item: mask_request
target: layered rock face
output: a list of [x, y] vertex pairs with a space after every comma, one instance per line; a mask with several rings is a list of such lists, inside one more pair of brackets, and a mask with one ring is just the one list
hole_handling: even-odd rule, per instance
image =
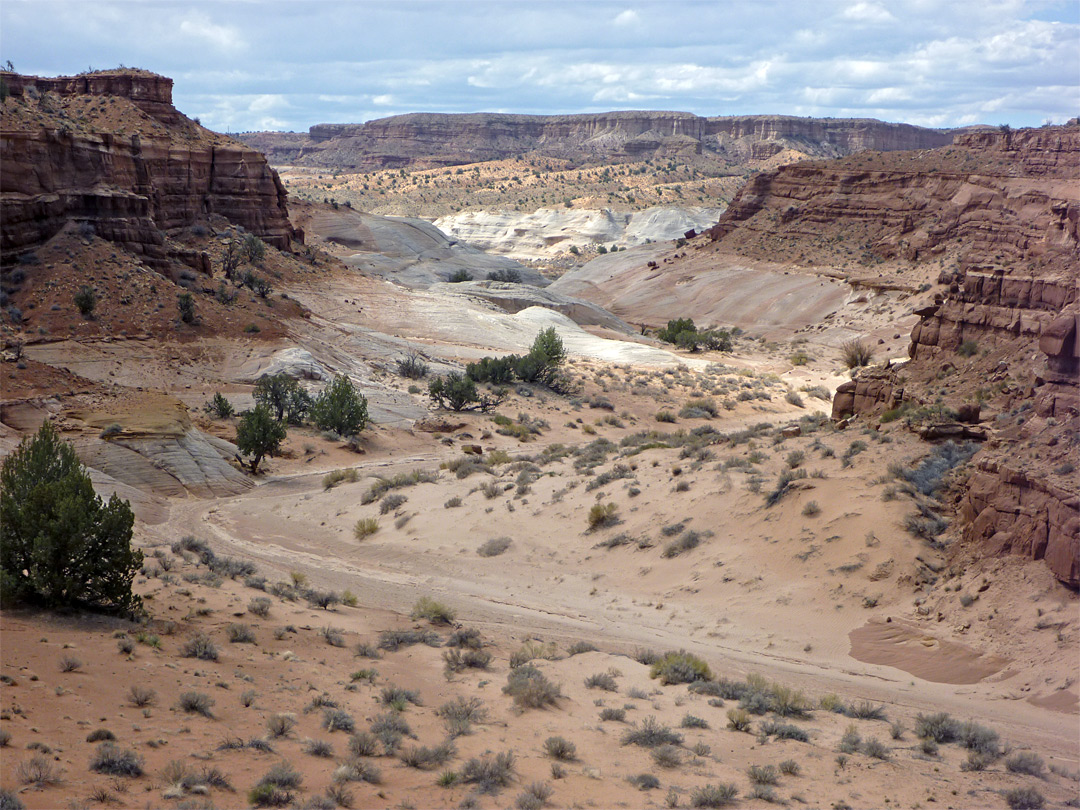
[[836, 391], [833, 416], [876, 415], [907, 402], [912, 406], [942, 404], [960, 414], [959, 421], [978, 422], [981, 410], [994, 418], [979, 425], [930, 425], [924, 436], [983, 436], [989, 439], [975, 458], [959, 501], [964, 547], [976, 554], [1017, 553], [1045, 561], [1060, 581], [1075, 589], [1080, 583], [1080, 487], [1073, 471], [1075, 438], [1080, 432], [1077, 332], [1080, 248], [1080, 126], [973, 132], [958, 135], [954, 146], [939, 150], [851, 156], [831, 162], [806, 162], [758, 175], [746, 184], [708, 235], [726, 249], [763, 258], [796, 258], [801, 254], [834, 257], [839, 264], [854, 253], [869, 268], [885, 261], [908, 267], [925, 266], [939, 286], [932, 303], [915, 311], [921, 319], [912, 331], [908, 364], [902, 369], [867, 368]]
[[[114, 241], [142, 256], [149, 265], [161, 267], [169, 261], [166, 233], [220, 215], [278, 247], [285, 249], [296, 235], [288, 222], [285, 188], [261, 154], [241, 143], [202, 129], [171, 106], [172, 79], [139, 72], [113, 72], [75, 77], [43, 78], [4, 73], [10, 96], [5, 103], [0, 158], [0, 196], [3, 216], [2, 249], [6, 259], [49, 240], [71, 219], [90, 224], [98, 236]], [[97, 122], [91, 117], [96, 110], [105, 110], [110, 105]]]
[[785, 149], [794, 149], [813, 156], [837, 156], [864, 149], [882, 150], [931, 148], [951, 143], [951, 133], [867, 119], [812, 119], [782, 116], [747, 116], [706, 118], [683, 112], [626, 111], [595, 114], [539, 116], [486, 113], [466, 114], [408, 114], [356, 124], [322, 124], [311, 127], [307, 136], [290, 133], [254, 133], [241, 138], [265, 151], [273, 163], [367, 169], [445, 166], [509, 158], [528, 152], [574, 160], [639, 160], [682, 153], [712, 152], [734, 160], [765, 159]]

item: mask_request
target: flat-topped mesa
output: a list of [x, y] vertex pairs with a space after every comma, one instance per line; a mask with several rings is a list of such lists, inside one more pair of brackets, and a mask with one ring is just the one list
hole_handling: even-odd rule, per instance
[[[170, 263], [165, 234], [220, 215], [284, 250], [297, 235], [289, 224], [284, 186], [261, 153], [228, 137], [206, 130], [172, 107], [172, 79], [141, 71], [120, 70], [69, 77], [44, 78], [4, 72], [1, 76], [9, 94], [4, 102], [0, 148], [0, 200], [3, 217], [0, 244], [5, 262], [48, 241], [71, 220], [89, 224], [99, 236], [121, 244], [158, 269]], [[205, 262], [195, 259], [194, 266], [205, 267]]]
[[596, 159], [626, 160], [683, 153], [713, 153], [733, 159], [765, 159], [788, 148], [813, 156], [837, 156], [864, 149], [887, 150], [932, 148], [950, 144], [952, 132], [866, 119], [818, 119], [771, 115], [704, 117], [677, 111], [623, 111], [591, 114], [555, 115], [410, 113], [357, 124], [319, 124], [311, 127], [308, 134], [257, 132], [241, 136], [244, 141], [265, 149], [272, 162], [371, 169], [410, 166], [445, 166], [509, 158], [532, 152], [550, 157], [584, 161]]

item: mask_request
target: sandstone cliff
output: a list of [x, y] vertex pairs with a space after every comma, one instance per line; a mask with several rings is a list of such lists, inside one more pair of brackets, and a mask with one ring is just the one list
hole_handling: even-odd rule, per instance
[[[5, 261], [52, 238], [71, 219], [89, 225], [96, 234], [126, 247], [153, 266], [163, 267], [169, 260], [168, 233], [218, 214], [283, 249], [296, 237], [289, 223], [284, 188], [261, 154], [241, 143], [202, 128], [172, 107], [172, 79], [139, 71], [112, 71], [73, 77], [43, 78], [3, 72], [8, 95], [4, 102], [0, 146], [0, 193], [3, 221], [1, 246]], [[185, 256], [187, 263], [200, 263]]]
[[541, 116], [487, 113], [463, 114], [416, 113], [380, 119], [361, 124], [318, 124], [306, 134], [261, 132], [240, 136], [244, 141], [264, 151], [273, 163], [363, 169], [412, 166], [444, 166], [502, 159], [528, 153], [580, 161], [641, 160], [683, 153], [712, 153], [732, 161], [763, 160], [788, 148], [813, 156], [838, 156], [866, 149], [884, 150], [930, 148], [946, 145], [953, 139], [949, 132], [867, 119], [816, 119], [781, 116], [702, 117], [682, 112], [625, 111], [594, 114]]
[[[721, 247], [753, 256], [794, 259], [810, 253], [818, 263], [879, 270], [877, 274], [918, 267], [938, 285], [932, 302], [916, 310], [921, 319], [911, 333], [910, 362], [902, 369], [867, 369], [836, 391], [834, 417], [856, 414], [879, 416], [888, 409], [921, 409], [939, 420], [924, 435], [988, 437], [961, 492], [959, 508], [967, 550], [981, 555], [1009, 551], [1045, 560], [1057, 578], [1074, 589], [1080, 584], [1080, 487], [1074, 474], [1075, 438], [1080, 432], [1080, 399], [1077, 394], [1077, 282], [1080, 275], [1080, 126], [1011, 131], [1001, 130], [962, 134], [950, 149], [848, 157], [838, 161], [803, 163], [757, 176], [743, 188], [708, 236]], [[948, 417], [959, 417], [953, 425], [939, 424]]]

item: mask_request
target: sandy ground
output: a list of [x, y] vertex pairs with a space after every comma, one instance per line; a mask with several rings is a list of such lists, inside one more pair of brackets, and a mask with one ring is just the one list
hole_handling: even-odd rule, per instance
[[[101, 618], [4, 611], [0, 728], [8, 734], [0, 781], [28, 806], [247, 806], [247, 792], [275, 762], [289, 761], [303, 777], [290, 802], [303, 807], [325, 792], [348, 753], [346, 733], [322, 728], [324, 693], [364, 729], [384, 711], [380, 691], [389, 684], [417, 691], [420, 704], [396, 706], [416, 736], [403, 744], [435, 746], [447, 737], [437, 709], [452, 697], [479, 698], [489, 712], [440, 764], [422, 770], [388, 754], [363, 759], [380, 770], [380, 781], [347, 783], [354, 807], [528, 806], [519, 796], [535, 782], [548, 782], [553, 807], [687, 807], [703, 785], [733, 783], [745, 808], [780, 800], [818, 807], [1005, 807], [1004, 791], [1035, 786], [1054, 807], [1077, 798], [1079, 763], [1076, 667], [1080, 603], [1038, 563], [1011, 558], [969, 565], [903, 530], [916, 504], [890, 472], [890, 461], [911, 466], [929, 449], [898, 424], [837, 429], [813, 414], [829, 404], [803, 391], [800, 407], [787, 399], [804, 385], [832, 387], [843, 378], [828, 340], [815, 344], [807, 366], [792, 366], [794, 344], [742, 339], [733, 355], [687, 355], [590, 333], [547, 313], [507, 314], [438, 299], [358, 276], [339, 276], [330, 285], [299, 279], [287, 291], [313, 313], [277, 341], [204, 340], [148, 351], [143, 342], [75, 340], [27, 347], [30, 361], [61, 365], [102, 391], [162, 391], [187, 405], [197, 428], [229, 439], [235, 426], [197, 411], [215, 389], [246, 407], [254, 373], [297, 347], [327, 369], [348, 371], [370, 393], [375, 421], [358, 454], [308, 428], [292, 430], [284, 455], [269, 461], [255, 488], [228, 498], [163, 498], [163, 522], [136, 528], [148, 558], [136, 588], [148, 598], [146, 626]], [[538, 328], [555, 322], [571, 350], [576, 396], [515, 388], [500, 407], [502, 425], [487, 414], [436, 414], [392, 367], [408, 349], [420, 348], [436, 371], [487, 354], [526, 350]], [[749, 734], [729, 728], [727, 712], [740, 704], [652, 679], [640, 653], [681, 649], [705, 659], [715, 676], [739, 682], [751, 674], [803, 693], [805, 717], [752, 716]], [[407, 618], [420, 597], [431, 597], [455, 612], [454, 626], [478, 629], [492, 658], [487, 668], [443, 675], [445, 648], [418, 644], [369, 660], [355, 655], [358, 642], [377, 643], [383, 630], [429, 626]], [[1008, 771], [1003, 757], [979, 771], [961, 770], [969, 752], [954, 743], [930, 752], [913, 734], [917, 714], [942, 711], [995, 729], [1011, 754], [1034, 751], [1049, 769], [1040, 777]], [[555, 646], [536, 665], [563, 693], [547, 708], [521, 710], [504, 691], [512, 656], [529, 639]], [[222, 554], [253, 562], [278, 595], [210, 575], [194, 554], [170, 547], [190, 535]], [[493, 795], [477, 795], [472, 784], [437, 785], [443, 772], [463, 773], [470, 758], [507, 751], [517, 757], [513, 779]], [[116, 778], [87, 770], [98, 744], [85, 738], [101, 726], [144, 759], [145, 776]], [[683, 736], [666, 766], [622, 736], [651, 715]], [[356, 604], [318, 611], [274, 583], [296, 581], [356, 597]], [[267, 752], [219, 747], [224, 740], [265, 738], [270, 716], [295, 714], [296, 726]], [[848, 726], [885, 744], [888, 759], [838, 750]], [[416, 470], [434, 480], [388, 490], [400, 503], [366, 495], [380, 480]], [[889, 721], [845, 717], [830, 707], [866, 700], [902, 726], [893, 740]], [[799, 770], [756, 792], [748, 768], [789, 761]], [[207, 632], [221, 651], [217, 662], [182, 657], [183, 646], [196, 632]], [[574, 742], [577, 755], [554, 774], [543, 745], [553, 735]], [[187, 690], [213, 697], [212, 719], [177, 708]], [[806, 731], [806, 743], [761, 734], [769, 721], [790, 722]], [[190, 773], [217, 767], [235, 790], [184, 779], [177, 761]], [[57, 784], [27, 782], [26, 765], [36, 756], [59, 775]], [[595, 505], [614, 504], [615, 523], [590, 530], [588, 514]], [[790, 469], [805, 471], [770, 508], [765, 498]], [[465, 447], [480, 444], [486, 463], [462, 478]], [[133, 707], [126, 692], [135, 684], [157, 690], [152, 705]], [[256, 643], [229, 643], [231, 624], [251, 625]], [[425, 432], [416, 420], [436, 416], [456, 424], [443, 433]], [[306, 754], [308, 738], [330, 741], [334, 758]], [[325, 474], [355, 469], [356, 481], [325, 488]], [[586, 687], [585, 678], [610, 672], [616, 691]], [[627, 779], [646, 772], [657, 777], [659, 789], [640, 790]], [[482, 557], [482, 543], [509, 537], [504, 553]], [[250, 613], [251, 598], [270, 598], [268, 616]], [[378, 530], [358, 540], [353, 527], [374, 518]], [[599, 651], [567, 655], [574, 641], [595, 645]], [[601, 710], [622, 708], [623, 720], [600, 720]], [[529, 441], [502, 433], [509, 420]], [[785, 438], [778, 429], [794, 423], [801, 435]], [[453, 629], [435, 625], [443, 645]], [[64, 673], [65, 656], [82, 662]]]

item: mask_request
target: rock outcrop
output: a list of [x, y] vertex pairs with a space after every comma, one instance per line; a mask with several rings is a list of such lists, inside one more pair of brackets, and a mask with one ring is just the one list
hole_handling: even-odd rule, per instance
[[169, 246], [168, 233], [220, 215], [282, 249], [297, 237], [289, 223], [284, 186], [261, 154], [239, 142], [204, 129], [172, 107], [172, 79], [137, 71], [117, 71], [73, 77], [45, 78], [3, 72], [9, 95], [4, 103], [0, 147], [0, 192], [3, 220], [1, 248], [6, 261], [47, 241], [72, 219], [141, 256], [150, 265], [163, 268], [171, 257], [199, 267], [203, 262]]
[[865, 149], [885, 150], [931, 148], [951, 143], [951, 132], [867, 119], [816, 119], [785, 116], [738, 116], [706, 118], [683, 112], [627, 111], [591, 114], [538, 116], [488, 113], [462, 114], [415, 113], [370, 121], [363, 124], [318, 124], [306, 134], [261, 132], [240, 136], [249, 144], [264, 151], [273, 163], [364, 169], [447, 166], [508, 158], [529, 152], [572, 160], [640, 160], [677, 154], [711, 152], [734, 160], [763, 159], [790, 148], [814, 156], [837, 156]]
[[676, 239], [690, 229], [699, 229], [710, 226], [722, 212], [720, 208], [662, 206], [635, 212], [619, 212], [608, 209], [558, 209], [544, 208], [528, 213], [509, 211], [466, 211], [438, 218], [434, 224], [448, 235], [488, 252], [505, 255], [518, 259], [543, 259], [565, 252], [573, 245], [581, 248], [597, 244], [615, 244], [622, 248]]

